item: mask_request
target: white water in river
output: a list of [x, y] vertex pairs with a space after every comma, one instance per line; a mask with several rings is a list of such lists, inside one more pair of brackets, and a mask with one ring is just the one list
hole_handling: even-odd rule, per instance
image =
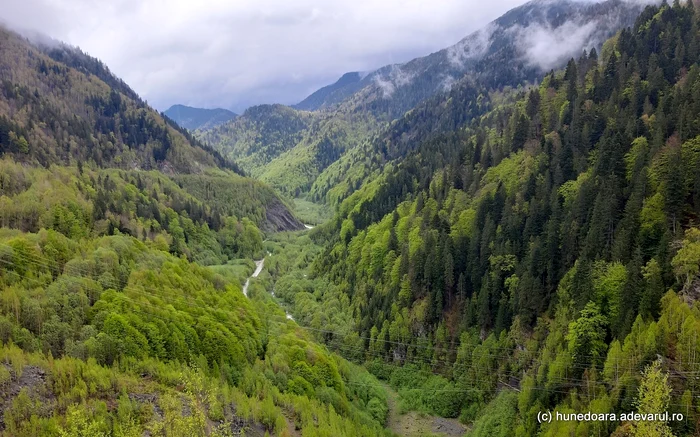
[[255, 271], [253, 272], [252, 276], [247, 279], [243, 287], [243, 292], [246, 297], [248, 296], [248, 290], [250, 283], [250, 278], [257, 277], [258, 277], [262, 270], [264, 265], [264, 258], [258, 261], [255, 261], [256, 267]]
[[[243, 287], [243, 292], [246, 297], [248, 296], [248, 290], [250, 283], [250, 279], [253, 278], [258, 277], [264, 267], [264, 263], [265, 259], [264, 258], [255, 262], [256, 268], [252, 275], [247, 279]], [[292, 316], [285, 310], [286, 318], [290, 320], [294, 320]], [[271, 295], [274, 297], [274, 290]], [[270, 254], [268, 251], [268, 255]]]
[[307, 224], [304, 224], [304, 227], [307, 229], [312, 229], [315, 227]]

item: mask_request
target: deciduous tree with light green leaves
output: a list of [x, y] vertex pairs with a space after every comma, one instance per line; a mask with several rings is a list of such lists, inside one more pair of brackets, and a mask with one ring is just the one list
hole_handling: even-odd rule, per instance
[[682, 247], [672, 261], [675, 272], [679, 280], [683, 280], [685, 289], [689, 287], [700, 272], [700, 230], [696, 228], [689, 228], [686, 232]]
[[[656, 360], [645, 369], [641, 383], [638, 392], [638, 397], [636, 401], [637, 412], [641, 414], [663, 414], [668, 411], [672, 390], [668, 382], [668, 375], [662, 371], [660, 360]], [[632, 434], [635, 437], [673, 437], [673, 434], [666, 422], [658, 421], [639, 421], [634, 424]]]

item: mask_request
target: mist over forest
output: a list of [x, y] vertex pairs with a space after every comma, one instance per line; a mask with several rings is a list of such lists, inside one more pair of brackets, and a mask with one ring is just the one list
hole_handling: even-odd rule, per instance
[[693, 1], [539, 0], [492, 5], [448, 1], [428, 7], [418, 2], [241, 2], [234, 4], [174, 2], [166, 16], [152, 1], [86, 5], [75, 0], [10, 2], [0, 19], [0, 436], [265, 436], [547, 437], [551, 436], [690, 437], [700, 433], [699, 367], [700, 298], [700, 13]]

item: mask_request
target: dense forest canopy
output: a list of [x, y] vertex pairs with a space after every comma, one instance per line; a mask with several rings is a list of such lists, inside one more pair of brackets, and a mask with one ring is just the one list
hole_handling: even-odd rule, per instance
[[[554, 1], [531, 1], [517, 7], [450, 47], [405, 63], [388, 65], [362, 74], [348, 73], [335, 84], [322, 88], [294, 107], [263, 105], [250, 107], [241, 118], [212, 129], [202, 129], [197, 134], [198, 138], [240, 163], [243, 168], [288, 195], [336, 205], [362, 185], [367, 176], [379, 171], [382, 164], [368, 149], [387, 147], [394, 158], [406, 156], [405, 143], [416, 143], [437, 129], [453, 130], [472, 115], [467, 111], [443, 111], [441, 107], [452, 103], [444, 96], [456, 90], [466, 94], [465, 83], [476, 90], [485, 89], [499, 90], [538, 81], [551, 66], [565, 63], [569, 54], [600, 45], [620, 29], [632, 25], [643, 8], [642, 3], [622, 0], [604, 0], [593, 2], [558, 0]], [[537, 52], [538, 43], [534, 35], [554, 40], [547, 55]], [[453, 95], [454, 102], [479, 106], [475, 96]], [[570, 37], [574, 29], [581, 33], [586, 37]], [[393, 128], [385, 129], [387, 123], [395, 122]], [[541, 58], [550, 59], [545, 64]]]
[[355, 149], [366, 137], [383, 124], [356, 99], [340, 107], [318, 112], [307, 112], [280, 105], [261, 105], [250, 108], [240, 117], [211, 129], [202, 129], [195, 132], [196, 137], [240, 164], [248, 172], [287, 195], [296, 197], [311, 190], [312, 185], [323, 171], [341, 158], [347, 151]]
[[[331, 311], [327, 324], [339, 327], [321, 338], [339, 351], [371, 364], [368, 368], [431, 412], [476, 422], [470, 435], [611, 435], [650, 435], [627, 422], [537, 424], [536, 413], [541, 410], [620, 412], [642, 405], [645, 386], [657, 371], [668, 376], [665, 408], [686, 413], [686, 421], [667, 424], [675, 435], [694, 435], [698, 414], [694, 392], [697, 348], [700, 187], [700, 65], [699, 19], [693, 3], [646, 7], [635, 23], [597, 49], [571, 60], [565, 69], [549, 72], [537, 86], [492, 92], [465, 84], [438, 103], [419, 107], [391, 126], [397, 135], [364, 150], [358, 186], [348, 198], [339, 197], [336, 218], [314, 232], [321, 251], [308, 278], [282, 273], [276, 290], [293, 305], [295, 318], [315, 323], [314, 312]], [[439, 403], [429, 395], [437, 387], [450, 390]], [[438, 126], [441, 120], [455, 122], [454, 127], [429, 130], [415, 126]], [[416, 129], [417, 141], [403, 141], [405, 129]], [[342, 334], [349, 319], [353, 321], [354, 339]]]
[[4, 435], [19, 436], [47, 435], [68, 436], [125, 435], [235, 435], [244, 429], [256, 436], [268, 432], [286, 436], [297, 427], [307, 435], [385, 435], [381, 425], [386, 414], [386, 400], [376, 381], [366, 372], [328, 352], [286, 320], [279, 307], [262, 299], [248, 300], [237, 285], [235, 266], [202, 267], [171, 255], [154, 241], [146, 244], [128, 236], [113, 236], [76, 241], [50, 229], [37, 234], [3, 230], [0, 240], [0, 306], [0, 338], [5, 345], [0, 351], [0, 399], [4, 412], [0, 427]]
[[[380, 107], [381, 100], [360, 92], [344, 104], [311, 112], [274, 105], [257, 107], [213, 130], [191, 133], [152, 109], [100, 62], [70, 47], [38, 46], [9, 31], [0, 30], [0, 407], [0, 434], [9, 436], [264, 435], [293, 436], [356, 436], [425, 435], [400, 420], [405, 416], [453, 427], [436, 435], [500, 436], [691, 436], [700, 432], [698, 367], [700, 307], [700, 14], [691, 1], [645, 7], [634, 23], [601, 45], [542, 75], [519, 69], [462, 78], [447, 92], [427, 97], [420, 93], [386, 105], [412, 104], [407, 112]], [[618, 414], [606, 421], [538, 421], [544, 412]], [[683, 414], [683, 420], [637, 421], [618, 418], [628, 412]], [[293, 204], [318, 227], [306, 231], [284, 196], [302, 196]], [[352, 77], [314, 97], [318, 100], [361, 82]], [[194, 137], [216, 145], [235, 144], [224, 157]], [[246, 177], [230, 157], [261, 181]]]
[[254, 263], [272, 248], [264, 248], [265, 233], [303, 228], [284, 199], [267, 185], [241, 175], [238, 167], [156, 112], [100, 62], [71, 47], [37, 45], [4, 28], [0, 32], [0, 322], [0, 434], [10, 436], [85, 436], [298, 435], [386, 435], [387, 398], [383, 387], [368, 372], [328, 351], [289, 319], [269, 295], [252, 289], [246, 298], [240, 286], [253, 271]]
[[0, 119], [0, 145], [3, 154], [12, 154], [18, 159], [47, 166], [53, 163], [93, 162], [99, 166], [151, 169], [159, 168], [167, 171], [200, 172], [207, 167], [219, 166], [241, 173], [236, 165], [224, 159], [214, 150], [197, 142], [190, 134], [154, 111], [120, 80], [114, 77], [102, 63], [76, 49], [65, 46], [34, 46], [13, 32], [0, 27], [0, 61], [2, 68]]

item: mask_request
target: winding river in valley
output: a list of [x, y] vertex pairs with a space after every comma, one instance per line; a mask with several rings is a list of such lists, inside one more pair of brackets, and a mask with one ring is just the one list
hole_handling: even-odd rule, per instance
[[[250, 284], [251, 278], [257, 278], [262, 271], [264, 266], [265, 258], [262, 259], [255, 261], [256, 268], [250, 277], [246, 281], [243, 287], [243, 292], [246, 297], [248, 297], [248, 289]], [[285, 309], [285, 313], [288, 320], [294, 320], [292, 316]], [[272, 291], [272, 295], [274, 298], [274, 291]]]

